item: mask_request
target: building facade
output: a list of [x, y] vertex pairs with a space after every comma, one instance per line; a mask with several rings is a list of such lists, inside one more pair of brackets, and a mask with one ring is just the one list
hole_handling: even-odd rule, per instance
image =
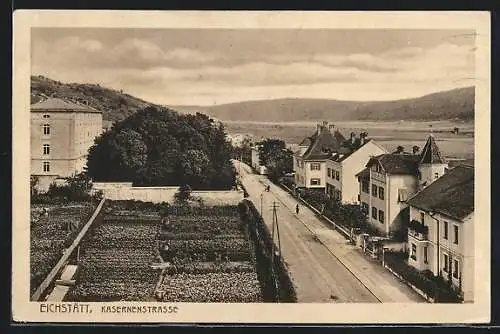
[[440, 275], [446, 280], [451, 280], [452, 285], [463, 293], [464, 301], [468, 302], [474, 300], [474, 167], [462, 165], [454, 168], [408, 200], [410, 207], [410, 214], [408, 228], [408, 245], [409, 253], [408, 264], [421, 271], [430, 271], [436, 276]]
[[355, 138], [355, 134], [351, 132], [351, 138], [349, 142], [351, 146], [346, 146], [337, 153], [328, 158], [326, 164], [326, 193], [330, 198], [334, 198], [344, 203], [355, 204], [359, 203], [359, 187], [356, 175], [363, 170], [368, 162], [372, 157], [387, 153], [387, 151], [373, 140], [367, 140], [362, 136]]
[[400, 152], [384, 154], [371, 158], [363, 171], [357, 174], [360, 204], [366, 213], [369, 224], [383, 235], [389, 237], [404, 238], [406, 231], [405, 226], [409, 219], [409, 210], [406, 200], [429, 185], [444, 174], [447, 167], [447, 164], [441, 155], [432, 135], [427, 139], [421, 154]]
[[297, 188], [318, 189], [326, 189], [326, 163], [329, 157], [334, 153], [338, 152], [342, 144], [345, 140], [344, 136], [336, 129], [334, 125], [326, 122], [317, 125], [316, 132], [311, 136], [306, 138], [300, 143], [298, 148], [294, 154], [294, 161], [295, 183]]
[[267, 173], [267, 169], [265, 166], [261, 165], [260, 160], [259, 150], [260, 146], [256, 145], [251, 148], [251, 158], [252, 168], [262, 175], [266, 175]]
[[58, 178], [68, 177], [83, 171], [86, 162], [88, 150], [93, 144], [95, 139], [102, 133], [102, 113], [90, 107], [53, 98], [50, 98], [35, 104], [31, 105], [31, 139], [31, 175], [37, 177], [39, 181], [38, 187], [42, 191], [47, 190], [50, 184]]

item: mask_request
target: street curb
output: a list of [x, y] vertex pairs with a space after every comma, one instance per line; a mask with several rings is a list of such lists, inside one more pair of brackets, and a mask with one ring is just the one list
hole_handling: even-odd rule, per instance
[[[353, 271], [335, 254], [331, 251], [327, 245], [322, 241], [320, 237], [311, 230], [303, 220], [298, 217], [297, 218], [312, 235], [315, 236], [322, 246], [326, 248], [328, 252], [332, 255], [351, 273], [367, 290], [369, 292], [381, 303], [383, 303], [381, 299], [362, 281], [359, 277], [355, 275]], [[277, 196], [275, 196], [282, 204], [290, 210], [292, 210]], [[259, 181], [260, 183], [264, 183], [260, 180]]]

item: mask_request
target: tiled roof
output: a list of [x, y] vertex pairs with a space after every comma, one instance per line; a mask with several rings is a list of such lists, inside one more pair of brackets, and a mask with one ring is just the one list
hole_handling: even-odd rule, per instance
[[408, 200], [408, 204], [428, 212], [436, 212], [459, 220], [464, 218], [474, 211], [474, 167], [465, 165], [460, 165], [450, 170], [421, 191]]
[[304, 153], [303, 158], [311, 160], [318, 159], [325, 159], [329, 157], [331, 153], [336, 152], [340, 149], [342, 144], [345, 140], [345, 138], [340, 132], [336, 131], [332, 134], [326, 126], [321, 128], [320, 133], [312, 136], [311, 139], [312, 142]]
[[45, 100], [31, 105], [31, 110], [34, 111], [75, 111], [90, 112], [99, 113], [101, 112], [90, 107], [70, 102], [57, 98], [49, 98]]
[[419, 155], [405, 154], [400, 154], [391, 153], [387, 154], [384, 154], [371, 158], [366, 167], [371, 167], [375, 163], [380, 163], [384, 171], [390, 174], [409, 174], [416, 175], [418, 171], [418, 161], [420, 157]]
[[442, 156], [437, 145], [433, 136], [434, 135], [430, 135], [427, 140], [426, 144], [425, 144], [421, 154], [420, 157], [419, 163], [422, 164], [442, 164], [446, 163], [444, 158]]

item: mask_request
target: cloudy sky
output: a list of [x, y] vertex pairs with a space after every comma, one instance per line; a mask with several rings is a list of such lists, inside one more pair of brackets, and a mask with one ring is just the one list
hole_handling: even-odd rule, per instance
[[123, 91], [152, 102], [168, 105], [209, 105], [251, 100], [292, 97], [350, 100], [386, 100], [420, 96], [430, 93], [474, 84], [474, 37], [472, 31], [440, 30], [323, 30], [194, 29], [138, 29], [38, 28], [32, 30], [32, 75], [42, 75], [65, 82], [96, 83]]

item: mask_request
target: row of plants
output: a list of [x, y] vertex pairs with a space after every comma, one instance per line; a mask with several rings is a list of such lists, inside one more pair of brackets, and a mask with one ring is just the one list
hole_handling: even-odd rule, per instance
[[[155, 285], [141, 280], [132, 280], [125, 278], [120, 280], [116, 279], [111, 280], [87, 281], [80, 283], [71, 289], [65, 297], [65, 301], [92, 302], [104, 302], [127, 301], [154, 301], [154, 291]], [[151, 272], [153, 282], [158, 279], [158, 273], [154, 272]]]
[[385, 264], [395, 272], [404, 278], [408, 282], [423, 291], [427, 295], [435, 299], [435, 302], [448, 303], [458, 303], [462, 302], [462, 298], [459, 289], [455, 289], [451, 283], [451, 281], [446, 281], [440, 276], [434, 276], [431, 271], [426, 272], [422, 272], [413, 267], [408, 265], [406, 261], [408, 254], [403, 252], [385, 252]]
[[237, 216], [238, 212], [236, 206], [232, 205], [210, 206], [173, 205], [167, 202], [157, 203], [139, 201], [129, 200], [116, 200], [111, 203], [110, 207], [113, 212], [126, 211], [135, 211], [141, 214], [155, 213], [164, 216], [184, 216], [191, 215], [195, 217], [210, 216], [208, 217], [218, 216], [216, 217], [224, 216], [228, 216], [232, 217]]
[[159, 288], [162, 292], [162, 301], [172, 302], [225, 303], [260, 302], [262, 299], [259, 280], [255, 271], [251, 272], [216, 272], [192, 274], [188, 273], [173, 274], [166, 277]]
[[255, 272], [255, 267], [253, 263], [249, 261], [229, 262], [218, 262], [214, 261], [210, 262], [204, 262], [197, 261], [193, 262], [179, 263], [169, 267], [165, 271], [165, 273], [170, 275], [179, 273], [194, 274], [219, 273]]
[[186, 219], [177, 219], [174, 221], [168, 221], [164, 222], [162, 232], [179, 233], [198, 233], [202, 234], [215, 235], [241, 233], [241, 225], [237, 219], [223, 217], [214, 219], [212, 218], [195, 218], [191, 217]]

